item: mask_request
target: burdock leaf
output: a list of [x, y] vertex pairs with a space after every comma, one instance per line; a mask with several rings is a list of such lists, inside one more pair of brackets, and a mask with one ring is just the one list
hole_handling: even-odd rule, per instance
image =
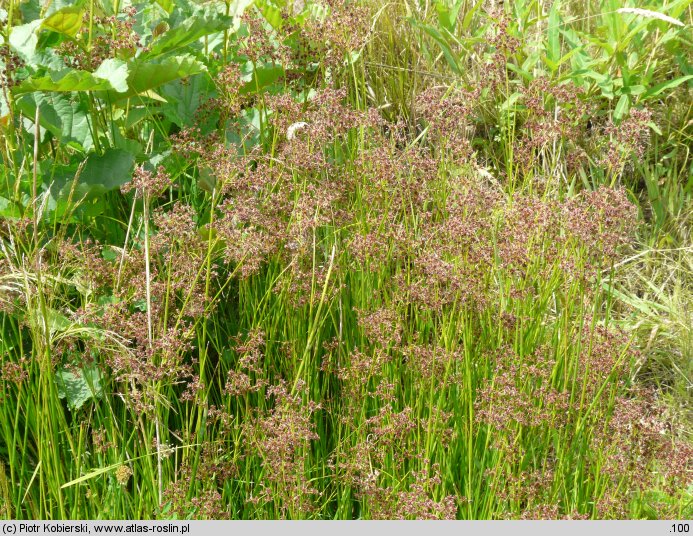
[[116, 189], [130, 180], [132, 175], [135, 159], [133, 155], [122, 149], [115, 148], [106, 150], [103, 155], [91, 155], [87, 160], [78, 182], [81, 186], [86, 185], [90, 193], [100, 193]]
[[210, 193], [213, 192], [216, 185], [216, 177], [212, 173], [210, 169], [206, 167], [200, 169], [198, 181], [198, 186], [202, 189]]
[[27, 117], [34, 117], [37, 104], [40, 109], [40, 122], [42, 127], [48, 130], [63, 143], [78, 144], [83, 150], [88, 151], [93, 147], [93, 141], [91, 135], [89, 111], [85, 102], [80, 98], [74, 98], [68, 93], [49, 93], [35, 92], [23, 95], [16, 101], [17, 108]]
[[206, 71], [206, 67], [200, 62], [190, 55], [170, 57], [161, 60], [147, 61], [136, 60], [129, 63], [129, 74], [127, 82], [129, 87], [128, 91], [123, 93], [109, 93], [112, 102], [137, 95], [148, 96], [149, 92], [169, 82], [194, 75]]
[[162, 7], [167, 13], [171, 13], [174, 9], [174, 5], [172, 0], [155, 0], [158, 5]]
[[67, 92], [98, 91], [115, 90], [110, 81], [104, 78], [100, 78], [90, 72], [71, 69], [66, 69], [61, 71], [53, 72], [43, 76], [32, 77], [25, 80], [12, 91], [16, 95], [37, 91]]
[[104, 61], [97, 69], [94, 73], [94, 76], [108, 81], [115, 90], [121, 93], [126, 92], [128, 89], [127, 77], [128, 79], [128, 66], [126, 62], [115, 58], [109, 58]]
[[45, 19], [41, 24], [41, 28], [50, 30], [59, 33], [73, 37], [78, 33], [81, 27], [84, 11], [80, 8], [73, 6], [67, 6], [57, 11]]
[[152, 57], [160, 55], [186, 46], [198, 40], [202, 37], [222, 31], [229, 28], [233, 22], [233, 18], [220, 15], [216, 15], [213, 17], [192, 17], [173, 27], [164, 33], [152, 43], [150, 50], [146, 55]]
[[59, 397], [67, 400], [68, 406], [71, 410], [77, 410], [85, 404], [91, 398], [96, 399], [101, 397], [103, 393], [103, 389], [101, 385], [102, 376], [96, 365], [76, 371], [63, 369], [56, 373], [56, 379]]

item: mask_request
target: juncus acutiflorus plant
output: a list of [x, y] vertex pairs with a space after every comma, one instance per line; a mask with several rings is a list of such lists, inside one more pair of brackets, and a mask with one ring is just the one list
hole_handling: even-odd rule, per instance
[[[688, 398], [690, 339], [685, 310], [691, 296], [688, 159], [684, 132], [691, 113], [678, 102], [689, 86], [677, 63], [687, 15], [676, 8], [637, 27], [638, 10], [620, 4], [582, 21], [558, 5], [504, 10], [438, 2], [436, 18], [419, 6], [337, 1], [278, 3], [262, 0], [237, 13], [233, 3], [134, 3], [126, 8], [97, 0], [86, 6], [21, 8], [13, 1], [2, 20], [3, 151], [0, 246], [0, 514], [5, 518], [436, 519], [560, 519], [684, 517], [690, 514], [691, 452]], [[595, 37], [607, 27], [624, 39], [613, 53]]]

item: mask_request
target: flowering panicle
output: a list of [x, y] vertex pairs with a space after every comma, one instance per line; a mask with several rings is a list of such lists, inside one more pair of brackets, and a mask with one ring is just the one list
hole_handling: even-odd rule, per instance
[[121, 186], [121, 192], [124, 194], [134, 190], [137, 197], [143, 197], [145, 194], [151, 198], [156, 198], [171, 184], [171, 180], [163, 166], [159, 166], [155, 174], [150, 171], [145, 169], [144, 166], [137, 166], [131, 181], [130, 181]]
[[479, 89], [472, 91], [466, 91], [456, 88], [435, 87], [421, 93], [417, 98], [415, 109], [420, 116], [426, 121], [428, 128], [428, 136], [433, 146], [438, 146], [454, 163], [462, 163], [468, 161], [472, 154], [470, 139], [474, 129], [472, 120], [474, 108], [478, 102], [480, 93]]
[[600, 145], [605, 145], [605, 153], [601, 160], [600, 164], [607, 168], [618, 172], [622, 170], [631, 158], [642, 159], [649, 144], [652, 118], [652, 112], [647, 109], [632, 109], [628, 117], [615, 124], [611, 119], [604, 129], [604, 136], [607, 142]]
[[[127, 59], [135, 56], [137, 52], [147, 50], [140, 37], [134, 29], [137, 10], [134, 6], [123, 10], [124, 18], [120, 18], [115, 15], [100, 17], [95, 15], [90, 22], [90, 13], [85, 13], [82, 28], [76, 39], [63, 41], [57, 50], [68, 66], [76, 69], [94, 72], [106, 59], [113, 58]], [[94, 31], [91, 41], [90, 48], [83, 47], [79, 42], [80, 35], [89, 34], [90, 23]]]
[[514, 431], [516, 426], [529, 427], [539, 427], [543, 426], [560, 427], [567, 423], [569, 405], [569, 393], [552, 388], [550, 379], [554, 366], [554, 361], [548, 357], [543, 350], [531, 356], [519, 356], [510, 348], [502, 348], [496, 353], [494, 374], [478, 391], [475, 405], [477, 421], [486, 425], [497, 431]]
[[312, 512], [314, 508], [313, 500], [319, 493], [306, 474], [308, 455], [311, 442], [319, 439], [313, 421], [313, 414], [320, 410], [320, 405], [313, 402], [303, 403], [305, 385], [301, 383], [297, 384], [294, 395], [283, 381], [266, 388], [266, 398], [274, 400], [273, 407], [266, 412], [259, 414], [243, 423], [248, 455], [259, 455], [264, 461], [263, 479], [255, 484], [250, 502], [257, 504], [273, 501], [278, 507], [281, 515], [294, 517]]

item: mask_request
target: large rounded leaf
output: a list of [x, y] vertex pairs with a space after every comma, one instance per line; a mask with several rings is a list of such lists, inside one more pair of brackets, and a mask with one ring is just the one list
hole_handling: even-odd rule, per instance
[[91, 155], [87, 160], [84, 168], [79, 178], [79, 183], [82, 188], [87, 187], [91, 193], [99, 193], [116, 189], [130, 180], [134, 166], [135, 160], [134, 156], [128, 152], [122, 149], [108, 149], [101, 155]]
[[73, 37], [78, 33], [82, 25], [82, 21], [84, 12], [81, 8], [73, 6], [68, 6], [61, 9], [44, 19], [41, 25], [41, 29], [47, 29], [59, 33]]

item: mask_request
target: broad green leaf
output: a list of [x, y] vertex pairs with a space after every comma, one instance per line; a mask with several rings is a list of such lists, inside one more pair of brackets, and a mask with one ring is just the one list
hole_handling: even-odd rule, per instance
[[237, 122], [227, 125], [230, 127], [226, 132], [226, 140], [239, 146], [243, 146], [247, 149], [260, 144], [261, 123], [261, 112], [255, 107], [242, 110]]
[[212, 194], [217, 182], [216, 177], [212, 173], [210, 169], [206, 167], [204, 167], [199, 170], [198, 187]]
[[21, 20], [28, 21], [34, 21], [41, 18], [42, 14], [42, 6], [40, 0], [26, 0], [18, 3], [19, 11], [21, 14]]
[[87, 105], [82, 96], [63, 93], [47, 93], [36, 92], [23, 95], [15, 101], [17, 108], [27, 117], [34, 118], [37, 105], [40, 110], [40, 125], [52, 133], [62, 144], [75, 144], [84, 151], [90, 150], [93, 146], [90, 125], [90, 117]]
[[217, 15], [214, 17], [194, 17], [187, 19], [180, 24], [173, 27], [167, 31], [152, 43], [150, 51], [145, 55], [148, 57], [155, 57], [184, 47], [200, 39], [201, 37], [219, 32], [229, 28], [233, 22], [233, 17]]
[[128, 91], [124, 93], [115, 93], [109, 94], [113, 101], [144, 94], [169, 82], [201, 73], [206, 71], [206, 66], [190, 55], [185, 55], [156, 60], [145, 61], [137, 60], [129, 62]]
[[523, 78], [528, 81], [532, 81], [535, 77], [528, 71], [515, 65], [514, 63], [508, 62], [506, 65], [508, 69], [519, 74]]
[[609, 77], [602, 82], [599, 82], [598, 85], [601, 91], [603, 96], [609, 99], [614, 99], [614, 80]]
[[0, 196], [0, 216], [3, 218], [18, 218], [22, 216], [22, 210], [20, 206], [10, 200]]
[[174, 8], [174, 4], [172, 0], [155, 0], [158, 5], [168, 13], [172, 12]]
[[258, 92], [264, 88], [274, 83], [284, 75], [284, 69], [280, 66], [275, 64], [267, 63], [257, 66], [253, 68], [252, 62], [247, 62], [243, 68], [244, 74], [244, 79], [248, 80], [239, 90], [239, 94], [244, 94]]
[[540, 55], [538, 51], [535, 51], [527, 56], [524, 62], [522, 63], [521, 68], [523, 71], [528, 72], [535, 68], [540, 59]]
[[123, 150], [135, 156], [136, 157], [143, 154], [143, 148], [141, 143], [136, 140], [129, 138], [125, 137], [120, 129], [116, 128], [113, 132], [113, 147]]
[[521, 92], [515, 92], [508, 97], [504, 103], [500, 106], [500, 110], [504, 111], [509, 109], [514, 108], [515, 103], [523, 96]]
[[581, 52], [584, 50], [582, 46], [578, 47], [576, 47], [571, 50], [567, 53], [558, 61], [557, 66], [559, 66], [568, 60], [572, 58], [572, 56]]
[[[74, 1], [76, 0], [53, 0], [49, 1], [41, 0], [40, 4], [43, 4], [42, 12], [44, 17], [49, 16], [58, 11], [66, 7], [70, 7], [76, 5], [82, 4], [86, 3], [82, 0]], [[94, 7], [95, 9], [95, 14], [100, 16], [106, 14], [101, 11], [100, 7], [97, 3]]]
[[102, 63], [93, 74], [94, 76], [108, 81], [115, 90], [122, 93], [128, 90], [127, 78], [128, 76], [128, 66], [126, 62], [115, 58], [109, 58]]
[[140, 122], [146, 119], [150, 119], [152, 116], [152, 110], [145, 106], [139, 107], [130, 107], [127, 112], [127, 116], [125, 116], [124, 129], [130, 129]]
[[267, 22], [271, 25], [273, 29], [277, 30], [281, 29], [283, 23], [283, 19], [281, 11], [276, 7], [272, 5], [268, 2], [262, 2], [257, 6], [260, 11]]
[[89, 193], [99, 193], [116, 189], [130, 180], [134, 166], [135, 160], [134, 156], [125, 150], [116, 148], [106, 150], [103, 155], [92, 155], [88, 158], [79, 178], [80, 189], [88, 188]]
[[542, 56], [542, 58], [547, 67], [553, 72], [557, 69], [559, 65], [551, 60], [550, 60], [548, 56]]
[[630, 99], [628, 95], [622, 94], [615, 108], [613, 116], [616, 121], [620, 121], [627, 113], [630, 107]]
[[[42, 52], [45, 54], [45, 50], [50, 50], [59, 47], [65, 36], [53, 31], [40, 31], [38, 34], [37, 50]], [[64, 64], [59, 68], [57, 69], [64, 68]]]
[[40, 28], [50, 30], [55, 32], [73, 37], [78, 33], [81, 27], [84, 12], [81, 8], [73, 6], [64, 7], [43, 20]]
[[592, 35], [580, 32], [575, 32], [579, 35], [606, 53], [609, 58], [615, 53], [615, 49], [617, 45], [617, 42], [608, 42], [600, 39]]
[[41, 24], [41, 20], [36, 20], [27, 24], [13, 27], [9, 37], [9, 43], [12, 49], [25, 61], [31, 63], [36, 51], [36, 47], [38, 42], [37, 31]]
[[647, 28], [649, 20], [637, 26], [626, 34], [619, 42], [616, 48], [617, 51], [623, 51], [627, 50], [631, 45], [631, 41], [640, 33]]
[[66, 330], [71, 324], [70, 320], [58, 311], [49, 308], [46, 312], [46, 324], [50, 333], [53, 334], [57, 332], [61, 332]]
[[147, 91], [140, 93], [139, 96], [145, 98], [149, 99], [163, 103], [168, 103], [167, 99], [163, 97], [154, 91], [152, 90], [147, 90]]
[[100, 91], [115, 90], [109, 80], [98, 77], [90, 72], [71, 69], [67, 69], [57, 72], [52, 72], [43, 76], [32, 77], [24, 81], [12, 91], [15, 95], [19, 95], [30, 92], [41, 91], [66, 92], [95, 91]]
[[89, 399], [95, 399], [100, 398], [103, 394], [103, 388], [101, 384], [102, 375], [97, 367], [93, 365], [79, 370], [69, 370], [64, 368], [56, 372], [56, 380], [59, 398], [67, 400], [68, 406], [73, 411], [77, 410], [83, 406]]
[[235, 17], [240, 17], [248, 7], [252, 5], [256, 0], [232, 0], [229, 4], [229, 13]]
[[648, 122], [647, 125], [656, 133], [661, 136], [663, 135], [662, 132], [657, 125], [653, 122]]
[[165, 116], [173, 121], [178, 125], [182, 127], [187, 126], [192, 126], [196, 120], [196, 113], [199, 107], [206, 95], [210, 95], [214, 90], [214, 86], [209, 76], [205, 72], [191, 77], [184, 84], [180, 81], [175, 81], [167, 84], [160, 89], [168, 104], [164, 104], [161, 108]]
[[49, 207], [53, 213], [51, 217], [61, 217], [75, 202], [79, 202], [81, 214], [94, 215], [100, 214], [103, 209], [102, 197], [104, 193], [117, 188], [131, 179], [135, 160], [132, 154], [120, 148], [106, 150], [103, 155], [93, 154], [88, 157], [82, 171], [77, 176], [77, 166], [52, 166], [50, 174], [52, 207]]
[[69, 165], [51, 165], [41, 166], [41, 171], [45, 182], [49, 185], [47, 209], [44, 213], [44, 219], [48, 222], [52, 222], [60, 220], [66, 217], [67, 213], [76, 210], [82, 203], [85, 199], [84, 192], [79, 191], [78, 184], [75, 178], [78, 177], [78, 166], [76, 162]]
[[602, 11], [602, 18], [606, 24], [604, 25], [608, 30], [608, 37], [615, 48], [621, 40], [626, 29], [626, 25], [621, 14], [616, 13], [618, 8], [622, 7], [620, 0], [608, 0], [602, 4], [604, 11]]
[[[103, 196], [107, 192], [130, 179], [132, 172], [132, 167], [127, 165], [128, 161], [134, 162], [134, 158], [126, 156], [130, 152], [119, 149], [108, 149], [104, 155], [91, 154], [80, 174], [77, 160], [68, 165], [50, 165], [43, 173], [44, 181], [50, 184], [48, 207], [44, 214], [48, 222], [61, 220], [69, 213], [70, 219], [64, 221], [83, 221], [88, 218], [102, 214], [105, 208]], [[123, 158], [119, 160], [117, 151], [125, 154]]]
[[599, 83], [603, 83], [607, 82], [609, 78], [608, 76], [590, 69], [584, 69], [583, 70], [575, 71], [572, 76], [576, 76], [585, 77], [593, 79]]
[[642, 85], [630, 85], [632, 86], [627, 86], [622, 88], [621, 93], [624, 94], [628, 95], [635, 96], [639, 95], [645, 92], [646, 88]]
[[40, 66], [52, 70], [58, 70], [66, 68], [63, 61], [53, 50], [44, 50], [40, 47], [38, 32], [42, 21], [39, 19], [26, 24], [13, 27], [9, 37], [9, 43], [12, 50], [29, 66], [34, 68]]
[[675, 79], [658, 84], [652, 87], [643, 93], [641, 98], [644, 100], [658, 95], [667, 90], [672, 89], [689, 80], [693, 79], [693, 75], [687, 75]]
[[462, 7], [462, 0], [456, 0], [455, 2], [451, 3], [446, 0], [436, 0], [435, 5], [438, 15], [438, 19], [440, 26], [451, 32], [454, 32], [460, 8]]

